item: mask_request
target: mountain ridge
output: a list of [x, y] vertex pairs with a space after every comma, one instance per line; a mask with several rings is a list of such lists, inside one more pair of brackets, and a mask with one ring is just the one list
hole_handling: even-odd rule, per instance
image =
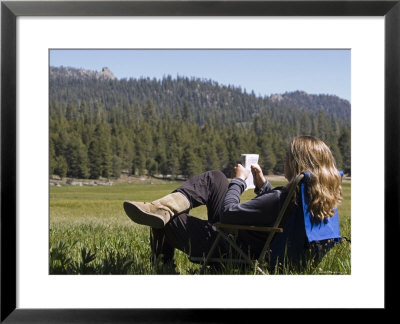
[[[247, 122], [257, 115], [273, 108], [284, 109], [293, 109], [315, 113], [321, 110], [334, 117], [343, 120], [350, 120], [351, 110], [350, 102], [335, 95], [323, 94], [309, 94], [301, 90], [266, 96], [257, 96], [253, 91], [249, 93], [240, 87], [229, 85], [223, 85], [213, 80], [179, 76], [175, 78], [169, 75], [161, 79], [151, 78], [144, 78], [117, 79], [109, 68], [103, 68], [102, 72], [81, 69], [60, 67], [50, 67], [50, 98], [55, 101], [68, 103], [74, 102], [79, 104], [83, 100], [92, 105], [100, 102], [108, 111], [114, 106], [122, 106], [142, 104], [148, 100], [154, 102], [158, 114], [162, 114], [166, 111], [174, 115], [177, 113], [177, 108], [188, 104], [191, 111], [195, 116], [196, 122], [200, 124], [204, 123], [210, 113], [224, 121], [236, 120], [242, 122]], [[232, 118], [227, 115], [233, 114]]]
[[[154, 79], [161, 83], [162, 79], [152, 78], [147, 77], [133, 78], [119, 78], [115, 77], [114, 73], [107, 67], [103, 67], [101, 72], [96, 71], [94, 70], [64, 66], [54, 67], [56, 66], [50, 66], [50, 74], [59, 73], [63, 70], [66, 77], [79, 78], [85, 77], [90, 78], [94, 77], [97, 79], [106, 79], [117, 80], [117, 81], [134, 79], [137, 80], [145, 80]], [[318, 94], [313, 93], [309, 93], [303, 90], [296, 90], [292, 91], [286, 91], [283, 93], [273, 93], [270, 95], [257, 95], [257, 97], [265, 98], [269, 98], [273, 101], [280, 101], [285, 99], [285, 97], [293, 93], [306, 95], [311, 96], [322, 96], [335, 97], [339, 99], [349, 103], [349, 100], [345, 99], [333, 94], [322, 93]], [[215, 84], [223, 87], [234, 88], [242, 88], [239, 86], [220, 84], [212, 79], [200, 78], [192, 76], [188, 76], [187, 78], [192, 80], [203, 81], [210, 81]], [[169, 74], [165, 77], [174, 79]]]

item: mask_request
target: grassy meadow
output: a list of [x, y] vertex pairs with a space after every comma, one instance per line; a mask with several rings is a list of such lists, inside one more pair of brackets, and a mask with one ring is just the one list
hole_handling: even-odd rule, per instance
[[[199, 274], [200, 265], [191, 263], [186, 255], [180, 251], [175, 251], [175, 268], [150, 263], [149, 227], [136, 224], [125, 215], [122, 204], [124, 200], [151, 201], [169, 193], [179, 186], [182, 182], [162, 182], [158, 183], [118, 183], [111, 186], [77, 186], [65, 185], [60, 187], [50, 186], [49, 274]], [[284, 266], [283, 274], [351, 274], [351, 262], [350, 243], [344, 242], [331, 249], [318, 266], [310, 266], [300, 273]], [[343, 180], [343, 201], [339, 209], [341, 235], [351, 238], [351, 210], [350, 206], [351, 190], [351, 184], [349, 180]], [[207, 270], [206, 274], [253, 274], [254, 270], [247, 267], [227, 265], [223, 270]], [[206, 219], [206, 209], [204, 205], [190, 211], [191, 215]], [[241, 202], [251, 199], [255, 195], [251, 189], [242, 194]], [[279, 186], [285, 182], [269, 180], [273, 186]]]

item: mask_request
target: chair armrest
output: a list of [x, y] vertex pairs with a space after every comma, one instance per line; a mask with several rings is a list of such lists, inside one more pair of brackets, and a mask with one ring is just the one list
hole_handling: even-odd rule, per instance
[[276, 232], [281, 233], [283, 232], [283, 228], [279, 227], [268, 227], [260, 226], [246, 225], [226, 224], [218, 223], [214, 223], [213, 226], [214, 226], [218, 229], [238, 230], [260, 231], [261, 232]]

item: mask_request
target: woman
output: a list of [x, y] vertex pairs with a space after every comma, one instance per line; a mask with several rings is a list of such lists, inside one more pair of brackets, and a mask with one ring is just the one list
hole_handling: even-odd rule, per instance
[[[266, 180], [259, 165], [252, 165], [251, 169], [254, 179], [256, 197], [244, 203], [240, 203], [240, 196], [246, 188], [245, 181], [251, 172], [238, 163], [235, 168], [235, 176], [230, 183], [221, 171], [209, 171], [191, 178], [170, 194], [158, 200], [148, 203], [124, 201], [125, 212], [134, 222], [152, 227], [151, 244], [153, 256], [160, 258], [165, 262], [172, 261], [175, 247], [191, 256], [203, 256], [207, 254], [217, 234], [212, 224], [218, 222], [236, 224], [272, 226], [285, 199], [292, 181], [303, 171], [311, 171], [311, 176], [308, 186], [310, 212], [315, 219], [320, 221], [333, 216], [333, 210], [341, 202], [341, 178], [336, 168], [332, 153], [325, 143], [311, 136], [301, 136], [293, 139], [287, 152], [285, 164], [285, 177], [289, 182], [287, 186], [275, 188]], [[282, 235], [276, 235], [270, 246], [271, 250], [269, 263], [272, 268], [286, 256], [293, 265], [305, 264], [306, 258], [304, 222], [301, 217], [293, 218]], [[261, 252], [267, 234], [244, 231], [239, 231], [236, 242], [255, 256]], [[189, 215], [190, 209], [206, 204], [208, 220], [203, 220]], [[215, 255], [229, 253], [228, 245], [221, 240]], [[318, 259], [330, 248], [329, 244], [323, 251], [320, 246], [314, 251], [319, 251]], [[296, 206], [298, 200], [295, 196], [292, 207]]]

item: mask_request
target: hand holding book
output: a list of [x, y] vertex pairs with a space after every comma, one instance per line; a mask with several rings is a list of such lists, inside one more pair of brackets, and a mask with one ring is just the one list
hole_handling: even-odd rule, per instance
[[263, 174], [262, 170], [258, 163], [259, 154], [241, 154], [241, 162], [236, 165], [235, 169], [236, 173], [236, 177], [242, 178], [247, 184], [246, 190], [255, 188], [260, 189], [264, 184], [267, 180]]
[[254, 184], [253, 174], [251, 171], [251, 166], [254, 165], [258, 165], [259, 154], [241, 154], [241, 158], [240, 159], [242, 167], [243, 167], [250, 172], [249, 173], [246, 177], [245, 181], [247, 186], [246, 190], [255, 188], [255, 182]]
[[235, 177], [238, 178], [242, 179], [242, 180], [246, 181], [249, 175], [250, 175], [250, 171], [243, 166], [242, 164], [238, 163], [235, 167]]
[[253, 181], [256, 188], [259, 189], [263, 186], [266, 181], [267, 181], [264, 176], [261, 167], [257, 164], [252, 164], [251, 166], [251, 170], [253, 177]]

